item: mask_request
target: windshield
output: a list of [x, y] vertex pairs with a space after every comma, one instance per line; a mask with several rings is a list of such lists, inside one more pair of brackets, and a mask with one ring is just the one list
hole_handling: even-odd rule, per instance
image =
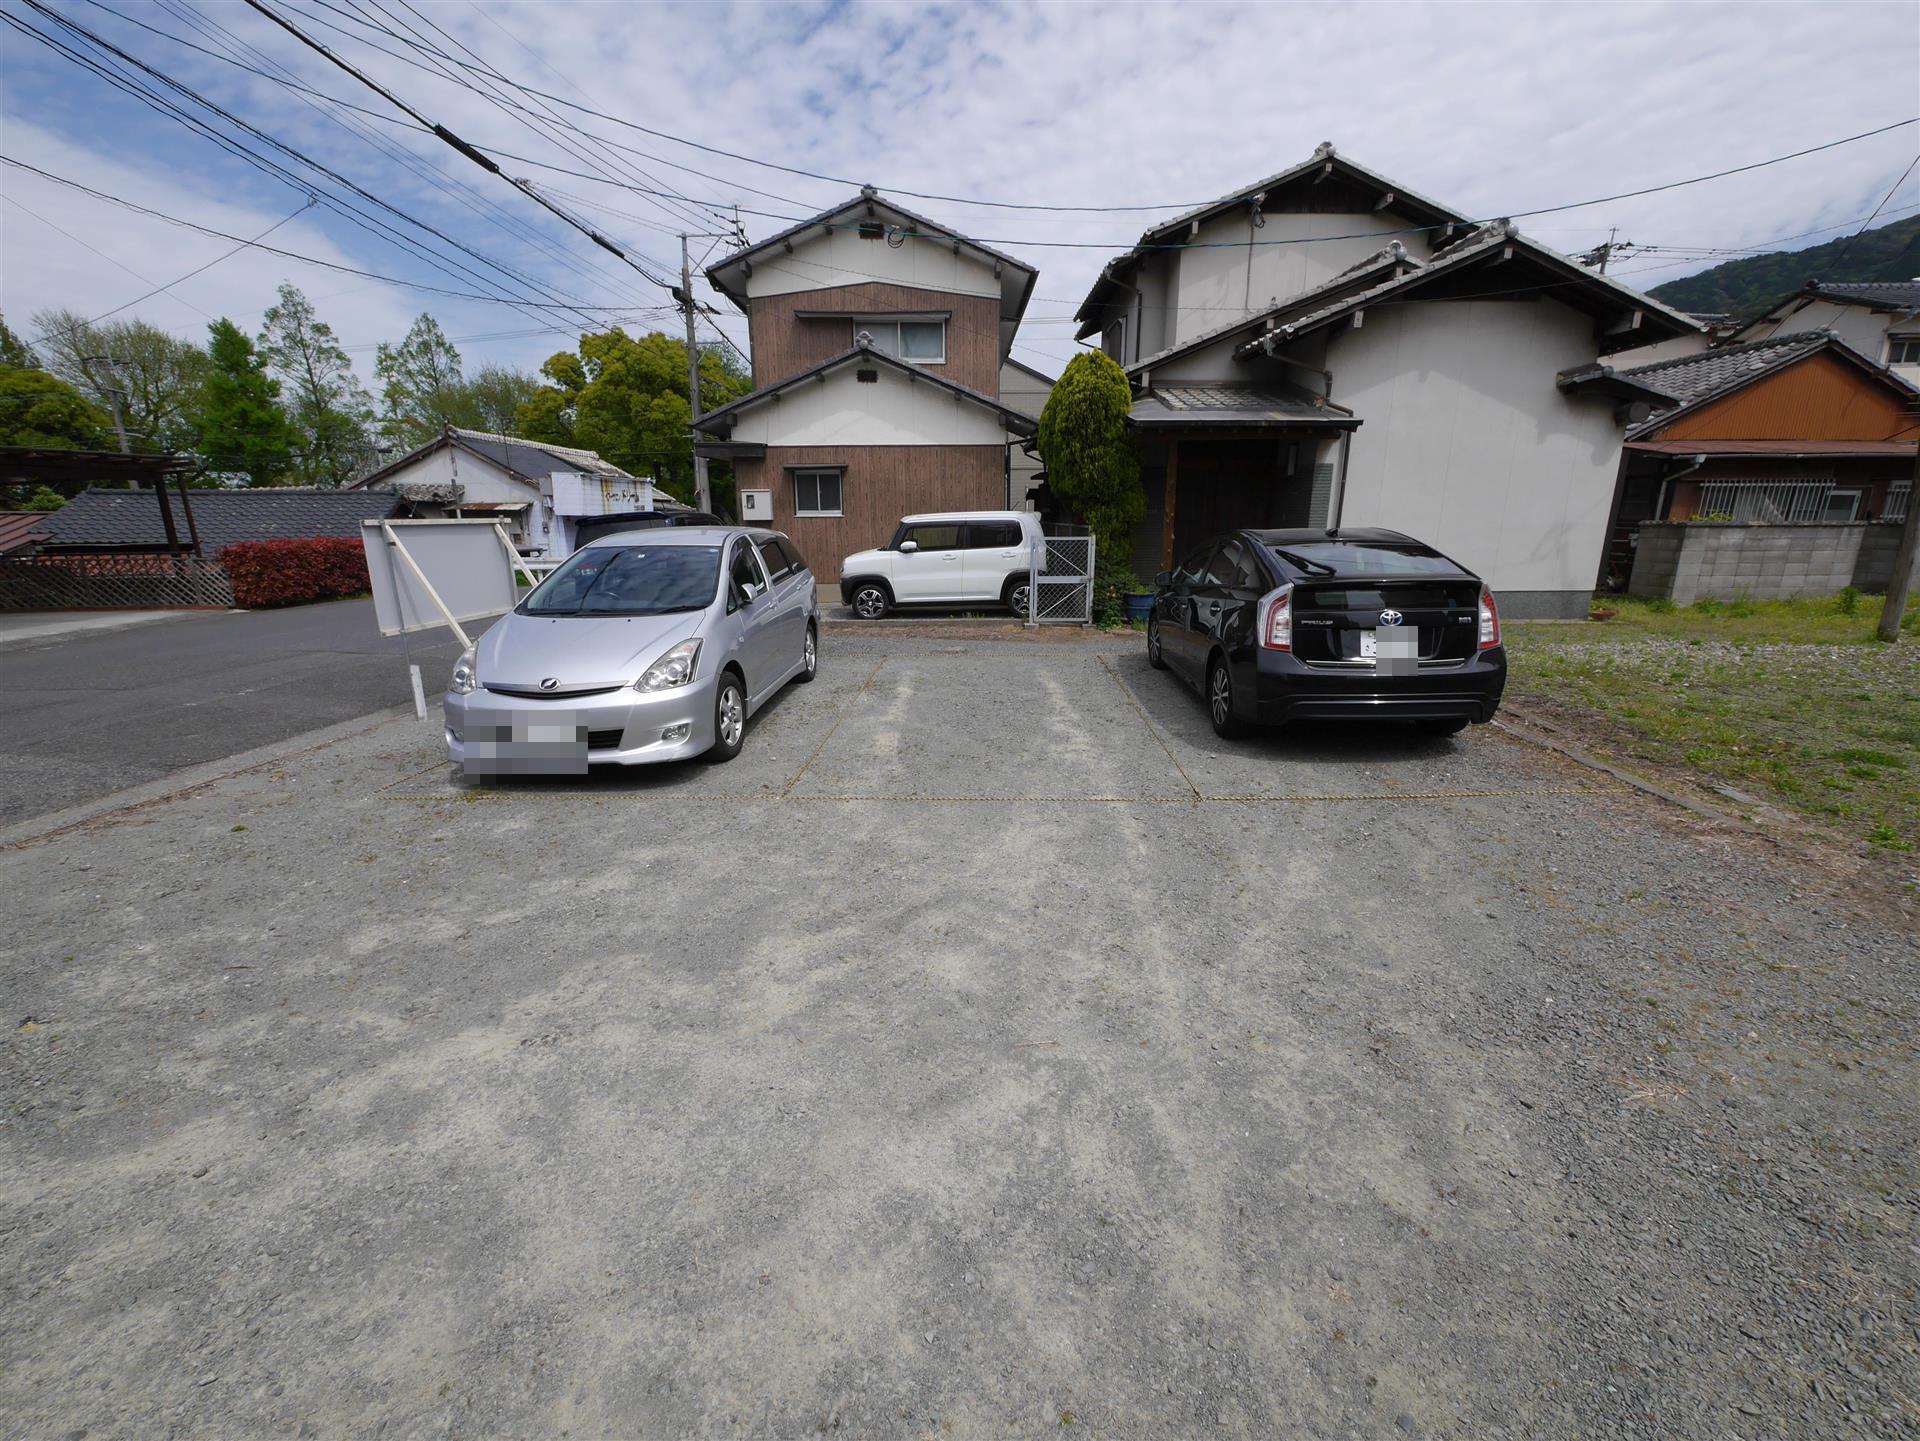
[[518, 608], [527, 615], [652, 615], [703, 609], [714, 601], [717, 591], [720, 550], [719, 546], [639, 545], [631, 546], [595, 546], [577, 552], [560, 565]]
[[1320, 575], [1402, 576], [1461, 575], [1459, 565], [1418, 542], [1304, 541], [1270, 548], [1275, 554], [1299, 567]]

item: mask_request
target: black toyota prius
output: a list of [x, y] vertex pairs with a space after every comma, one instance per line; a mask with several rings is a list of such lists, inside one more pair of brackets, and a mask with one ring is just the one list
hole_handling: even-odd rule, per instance
[[1175, 571], [1158, 574], [1147, 639], [1149, 664], [1173, 670], [1201, 691], [1217, 733], [1234, 737], [1253, 725], [1278, 725], [1296, 719], [1392, 719], [1445, 735], [1493, 718], [1504, 688], [1506, 663], [1495, 596], [1477, 576], [1438, 551], [1406, 535], [1383, 529], [1244, 530], [1213, 537], [1186, 556]]

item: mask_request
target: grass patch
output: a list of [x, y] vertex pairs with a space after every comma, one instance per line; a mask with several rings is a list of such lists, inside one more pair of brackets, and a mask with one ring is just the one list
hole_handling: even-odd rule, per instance
[[1510, 657], [1509, 696], [1519, 703], [1558, 709], [1600, 731], [1624, 754], [1656, 765], [1689, 769], [1809, 816], [1879, 851], [1906, 853], [1920, 848], [1920, 642], [1920, 608], [1909, 608], [1901, 642], [1890, 647], [1874, 641], [1880, 599], [1862, 595], [1850, 607], [1836, 600], [1754, 601], [1679, 607], [1607, 597], [1616, 619], [1583, 624], [1513, 623], [1504, 628]]

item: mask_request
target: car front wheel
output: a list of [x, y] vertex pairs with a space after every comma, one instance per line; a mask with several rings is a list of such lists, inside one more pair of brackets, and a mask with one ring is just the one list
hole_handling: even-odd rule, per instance
[[718, 763], [733, 760], [740, 752], [744, 743], [745, 713], [744, 690], [738, 677], [730, 671], [723, 674], [716, 689], [715, 704], [715, 742], [706, 754], [708, 760]]
[[1167, 669], [1167, 663], [1164, 658], [1162, 637], [1158, 616], [1149, 618], [1147, 637], [1147, 657], [1150, 667], [1157, 669]]
[[851, 606], [857, 616], [866, 620], [876, 620], [885, 616], [890, 606], [890, 598], [885, 588], [876, 584], [868, 583], [856, 588], [851, 600]]

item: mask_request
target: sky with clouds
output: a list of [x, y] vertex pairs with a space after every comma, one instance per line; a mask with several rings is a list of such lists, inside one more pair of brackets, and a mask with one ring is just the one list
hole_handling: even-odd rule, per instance
[[[406, 0], [264, 0], [277, 12], [424, 116], [471, 142], [662, 277], [678, 270], [679, 233], [692, 231], [695, 261], [725, 254], [735, 219], [756, 240], [870, 182], [921, 212], [1036, 264], [1041, 274], [1014, 355], [1053, 374], [1075, 350], [1071, 316], [1098, 269], [1151, 222], [1297, 163], [1325, 139], [1362, 164], [1476, 217], [1503, 216], [1643, 188], [1783, 154], [1920, 115], [1920, 7], [1911, 3], [1795, 5], [871, 4], [648, 5]], [[0, 154], [166, 216], [265, 244], [341, 269], [255, 250], [87, 195], [13, 165], [0, 165], [0, 309], [17, 329], [47, 306], [100, 315], [215, 260], [208, 270], [119, 312], [197, 338], [218, 314], [255, 330], [282, 280], [301, 286], [368, 374], [374, 348], [430, 309], [468, 361], [534, 366], [592, 322], [645, 330], [679, 325], [663, 289], [422, 130], [385, 99], [237, 0], [0, 0], [0, 12], [85, 56], [92, 70], [12, 28], [0, 28]], [[1698, 251], [1818, 243], [1854, 228], [1885, 198], [1882, 221], [1920, 210], [1920, 169], [1893, 190], [1920, 142], [1914, 126], [1744, 175], [1522, 221], [1533, 236], [1567, 252], [1619, 237], [1674, 250], [1628, 256], [1613, 273], [1650, 286], [1715, 262]], [[115, 87], [98, 69], [148, 87], [199, 122], [192, 128]], [[721, 313], [708, 321], [744, 346], [745, 322], [700, 280], [695, 289]], [[1140, 208], [1099, 213], [1002, 208], [979, 203]], [[61, 17], [132, 57], [112, 57], [50, 16]]]

